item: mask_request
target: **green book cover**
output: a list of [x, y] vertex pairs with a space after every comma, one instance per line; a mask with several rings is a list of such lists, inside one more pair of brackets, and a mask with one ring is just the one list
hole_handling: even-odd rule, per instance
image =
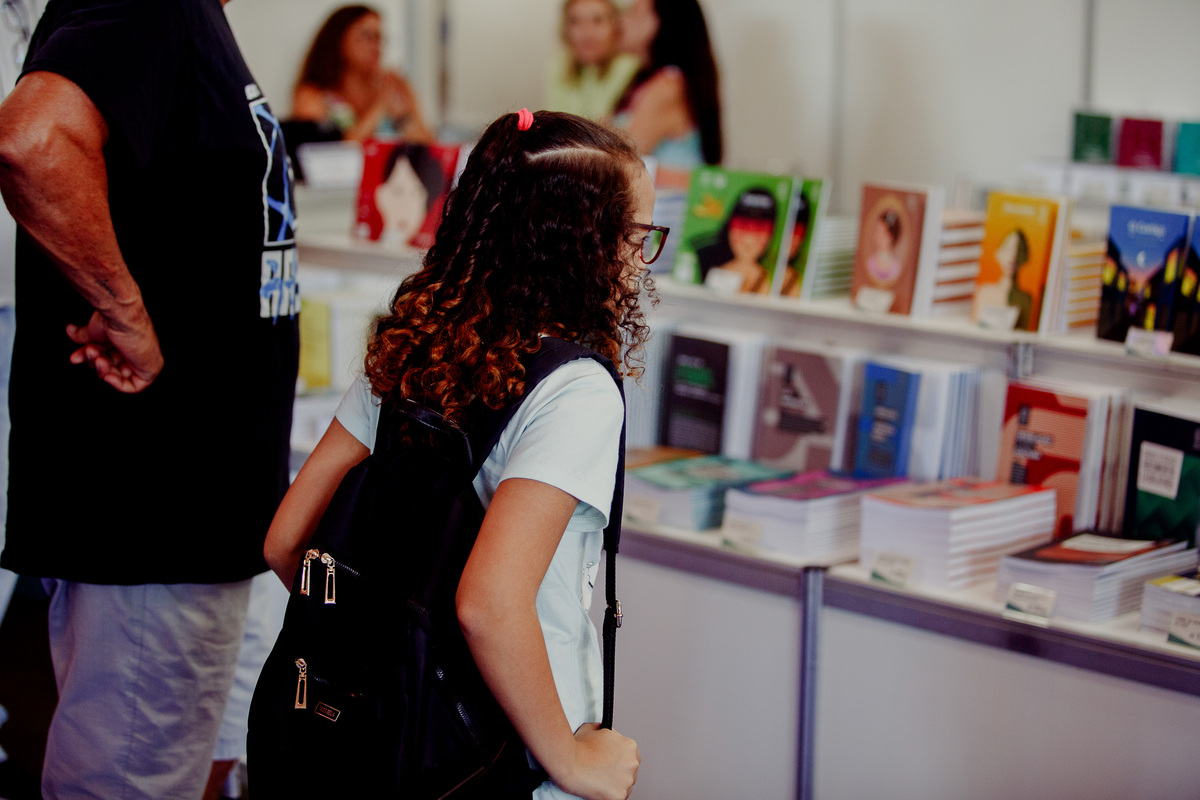
[[1074, 125], [1073, 152], [1072, 159], [1077, 162], [1096, 163], [1112, 163], [1114, 159], [1112, 135], [1113, 120], [1111, 116], [1076, 111]]
[[670, 490], [715, 490], [744, 485], [749, 483], [782, 478], [794, 474], [792, 470], [774, 468], [763, 464], [716, 455], [662, 462], [630, 470], [629, 474], [661, 489]]
[[815, 260], [814, 242], [828, 206], [829, 183], [822, 178], [810, 178], [803, 180], [795, 210], [787, 258], [778, 292], [780, 296], [798, 298], [802, 296], [802, 289], [808, 265], [816, 261], [810, 261], [810, 253]]
[[1200, 122], [1180, 122], [1178, 126], [1175, 155], [1175, 172], [1194, 175], [1200, 175]]
[[733, 291], [767, 294], [772, 287], [784, 233], [791, 227], [788, 212], [792, 202], [794, 181], [793, 177], [724, 169], [719, 167], [700, 167], [691, 174], [682, 233], [672, 272], [673, 281], [688, 284], [702, 283]]

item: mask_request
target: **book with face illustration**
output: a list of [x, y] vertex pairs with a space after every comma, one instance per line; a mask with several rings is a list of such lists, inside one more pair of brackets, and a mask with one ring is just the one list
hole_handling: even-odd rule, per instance
[[794, 221], [788, 214], [794, 208], [797, 180], [791, 177], [706, 166], [692, 172], [687, 196], [683, 228], [672, 270], [672, 280], [687, 284], [705, 284], [719, 291], [767, 294], [771, 290], [785, 240], [789, 238]]
[[1182, 291], [1186, 239], [1190, 221], [1190, 214], [1126, 206], [1113, 206], [1110, 212], [1107, 259], [1102, 274], [1101, 300], [1097, 329], [1097, 337], [1124, 342], [1131, 327], [1154, 331], [1172, 331], [1174, 326], [1174, 309], [1181, 304], [1179, 295]]
[[1063, 197], [1001, 192], [991, 192], [988, 200], [979, 270], [971, 310], [971, 319], [981, 326], [995, 329], [1037, 331], [1041, 326], [1044, 307], [1048, 307], [1047, 287], [1051, 286], [1056, 262], [1062, 259], [1069, 202]]
[[823, 229], [827, 210], [829, 205], [830, 181], [824, 179], [805, 177], [801, 183], [791, 215], [793, 222], [789, 237], [785, 238], [786, 250], [780, 254], [785, 267], [777, 273], [775, 282], [779, 296], [796, 298], [801, 297], [808, 265], [816, 262], [815, 242], [819, 231]]
[[361, 238], [423, 248], [430, 247], [441, 218], [444, 201], [464, 162], [468, 150], [465, 146], [436, 143], [425, 145], [394, 141], [368, 140], [363, 146], [364, 163], [358, 198], [355, 234]]
[[920, 315], [928, 314], [932, 300], [932, 284], [936, 270], [937, 233], [940, 227], [944, 193], [940, 187], [891, 184], [865, 184], [862, 189], [859, 236], [851, 287], [852, 303], [865, 311]]

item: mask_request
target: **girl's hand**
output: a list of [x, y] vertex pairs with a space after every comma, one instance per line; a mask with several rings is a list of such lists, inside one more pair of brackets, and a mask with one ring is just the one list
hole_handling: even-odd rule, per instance
[[575, 762], [570, 773], [559, 778], [554, 776], [556, 783], [565, 791], [592, 800], [627, 800], [636, 781], [641, 758], [636, 742], [612, 730], [600, 728], [597, 723], [589, 723], [580, 727], [575, 734]]

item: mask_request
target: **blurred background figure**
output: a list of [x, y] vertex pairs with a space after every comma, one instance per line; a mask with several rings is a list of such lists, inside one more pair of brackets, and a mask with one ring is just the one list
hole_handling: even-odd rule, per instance
[[305, 59], [294, 91], [292, 122], [311, 122], [323, 129], [327, 136], [311, 138], [339, 138], [361, 142], [369, 137], [396, 138], [427, 143], [433, 138], [421, 114], [417, 100], [407, 81], [397, 73], [384, 69], [382, 63], [383, 36], [379, 12], [366, 5], [350, 5], [335, 10], [320, 28]]
[[655, 157], [658, 165], [657, 184], [664, 186], [686, 184], [686, 174], [697, 165], [719, 163], [722, 158], [722, 140], [717, 70], [703, 14], [696, 0], [632, 0], [621, 16], [621, 49], [637, 57], [641, 66], [618, 103], [615, 124], [628, 130], [635, 140], [641, 154]]
[[613, 0], [566, 0], [563, 5], [561, 33], [564, 47], [552, 61], [546, 77], [546, 109], [563, 111], [594, 119], [607, 118], [614, 112], [618, 100], [640, 66], [640, 60], [632, 54], [617, 52], [620, 41], [618, 8]]

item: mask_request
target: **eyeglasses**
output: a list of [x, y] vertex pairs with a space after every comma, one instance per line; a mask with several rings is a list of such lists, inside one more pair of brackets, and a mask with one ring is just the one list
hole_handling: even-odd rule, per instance
[[640, 255], [644, 264], [648, 265], [654, 262], [661, 254], [670, 229], [666, 226], [650, 225], [635, 222], [634, 226], [648, 232], [643, 238]]

